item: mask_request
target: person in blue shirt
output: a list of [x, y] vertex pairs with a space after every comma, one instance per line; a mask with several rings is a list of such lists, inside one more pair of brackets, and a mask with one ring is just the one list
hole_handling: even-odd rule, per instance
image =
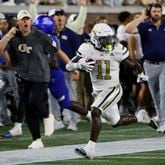
[[140, 35], [142, 46], [143, 54], [144, 54], [143, 58], [144, 62], [143, 66], [145, 71], [145, 73], [148, 77], [148, 81], [149, 89], [151, 93], [155, 107], [157, 115], [155, 118], [158, 120], [159, 127], [157, 130], [158, 132], [165, 133], [165, 108], [164, 110], [165, 104], [165, 85], [164, 87], [165, 81], [165, 49], [164, 45], [165, 37], [165, 23], [163, 19], [162, 21], [162, 7], [161, 5], [157, 3], [152, 3], [154, 4], [149, 4], [146, 9], [142, 12], [142, 15], [138, 18], [129, 23], [126, 28], [127, 32], [132, 33], [137, 33], [137, 31]]
[[[55, 33], [57, 37], [59, 40], [61, 49], [68, 55], [69, 59], [72, 59], [76, 54], [76, 52], [80, 44], [80, 41], [78, 35], [73, 31], [67, 27], [66, 20], [66, 15], [64, 10], [60, 8], [59, 8], [54, 11], [51, 16], [53, 19], [55, 23]], [[66, 70], [65, 65], [65, 64], [59, 57], [58, 59], [58, 63], [60, 68], [63, 70], [66, 82], [67, 85], [69, 90], [69, 94], [72, 100], [77, 100], [77, 89], [76, 91], [77, 86], [77, 82], [78, 78], [74, 76], [74, 81], [72, 76], [72, 74]], [[69, 121], [67, 129], [70, 130], [75, 131], [78, 129], [77, 126], [78, 117], [77, 114], [73, 113], [69, 113], [71, 119]], [[67, 114], [68, 115], [67, 111], [64, 110]], [[64, 121], [65, 119], [65, 114], [64, 116]]]
[[[0, 91], [0, 125], [3, 124], [8, 124], [11, 122], [7, 114], [7, 108], [12, 111], [11, 119], [12, 121], [14, 120], [17, 109], [18, 101], [19, 99], [17, 91], [17, 86], [14, 71], [13, 69], [8, 67], [4, 58], [1, 53], [0, 58], [0, 80], [1, 84]], [[4, 38], [4, 42], [5, 40], [8, 36], [5, 37], [6, 33], [9, 31], [10, 27], [10, 22], [11, 18], [9, 21], [3, 13], [0, 13], [0, 32], [1, 30], [0, 39], [1, 41], [2, 42], [4, 36]], [[6, 104], [9, 102], [10, 102], [10, 104]], [[1, 43], [1, 47], [3, 44]]]

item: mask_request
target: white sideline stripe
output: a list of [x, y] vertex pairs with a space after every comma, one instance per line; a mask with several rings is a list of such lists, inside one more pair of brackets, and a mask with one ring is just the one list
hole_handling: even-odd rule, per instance
[[[44, 162], [72, 159], [80, 158], [81, 157], [74, 153], [74, 148], [79, 147], [84, 147], [85, 144], [78, 144], [74, 145], [70, 145], [54, 147], [48, 147], [43, 149], [33, 150], [28, 149], [22, 150], [6, 151], [0, 152], [0, 165], [16, 165], [25, 163]], [[97, 144], [95, 156], [106, 156], [115, 155], [126, 154], [130, 153], [143, 152], [159, 150], [165, 150], [165, 137], [161, 137], [157, 138], [150, 138], [131, 140], [127, 140], [110, 142], [98, 143]]]

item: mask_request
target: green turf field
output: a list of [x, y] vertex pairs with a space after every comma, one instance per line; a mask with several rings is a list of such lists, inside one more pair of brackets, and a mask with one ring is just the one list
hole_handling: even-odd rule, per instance
[[[87, 160], [83, 158], [82, 159], [68, 160], [52, 162], [42, 163], [34, 163], [37, 164], [44, 164], [74, 165], [112, 165], [150, 165], [165, 165], [165, 151], [153, 151], [155, 152], [136, 153], [113, 156], [103, 157], [98, 157], [93, 160]], [[113, 128], [107, 124], [103, 124], [102, 130], [99, 138], [98, 142], [108, 142], [113, 141], [133, 139], [143, 138], [160, 137], [165, 135], [156, 132], [156, 131], [146, 125], [142, 124], [134, 124], [118, 128]], [[78, 131], [75, 132], [69, 131], [65, 128], [61, 130], [57, 131], [50, 137], [45, 137], [43, 136], [43, 140], [45, 147], [58, 146], [62, 145], [83, 144], [88, 142], [90, 131], [90, 123], [86, 121], [83, 121], [78, 124]], [[22, 149], [26, 149], [31, 142], [31, 137], [28, 130], [26, 125], [24, 125], [23, 130], [23, 136], [19, 137], [16, 137], [12, 139], [4, 139], [0, 136], [0, 151], [5, 151]], [[0, 127], [0, 134], [7, 130], [11, 128], [11, 126], [6, 126], [4, 127]], [[43, 127], [43, 125], [41, 129], [43, 135]]]

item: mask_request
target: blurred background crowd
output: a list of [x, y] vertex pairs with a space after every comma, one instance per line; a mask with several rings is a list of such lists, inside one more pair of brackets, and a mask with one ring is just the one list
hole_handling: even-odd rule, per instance
[[[154, 3], [157, 1], [155, 0], [89, 0], [87, 1], [88, 5], [105, 6], [113, 7], [113, 6], [117, 7], [126, 6], [144, 6], [149, 3], [151, 2]], [[79, 1], [77, 0], [37, 0], [36, 3], [40, 5], [62, 5], [60, 6], [67, 5], [79, 5]], [[30, 3], [29, 0], [0, 0], [0, 4], [5, 5], [28, 5]], [[164, 0], [157, 0], [160, 2], [165, 2]]]

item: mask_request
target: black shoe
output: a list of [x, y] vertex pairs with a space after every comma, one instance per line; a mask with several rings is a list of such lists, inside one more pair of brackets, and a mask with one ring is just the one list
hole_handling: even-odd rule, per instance
[[4, 138], [12, 138], [13, 137], [11, 133], [8, 131], [0, 135]]
[[152, 118], [149, 124], [150, 127], [154, 129], [158, 129], [158, 127], [159, 127], [157, 122], [153, 119]]

